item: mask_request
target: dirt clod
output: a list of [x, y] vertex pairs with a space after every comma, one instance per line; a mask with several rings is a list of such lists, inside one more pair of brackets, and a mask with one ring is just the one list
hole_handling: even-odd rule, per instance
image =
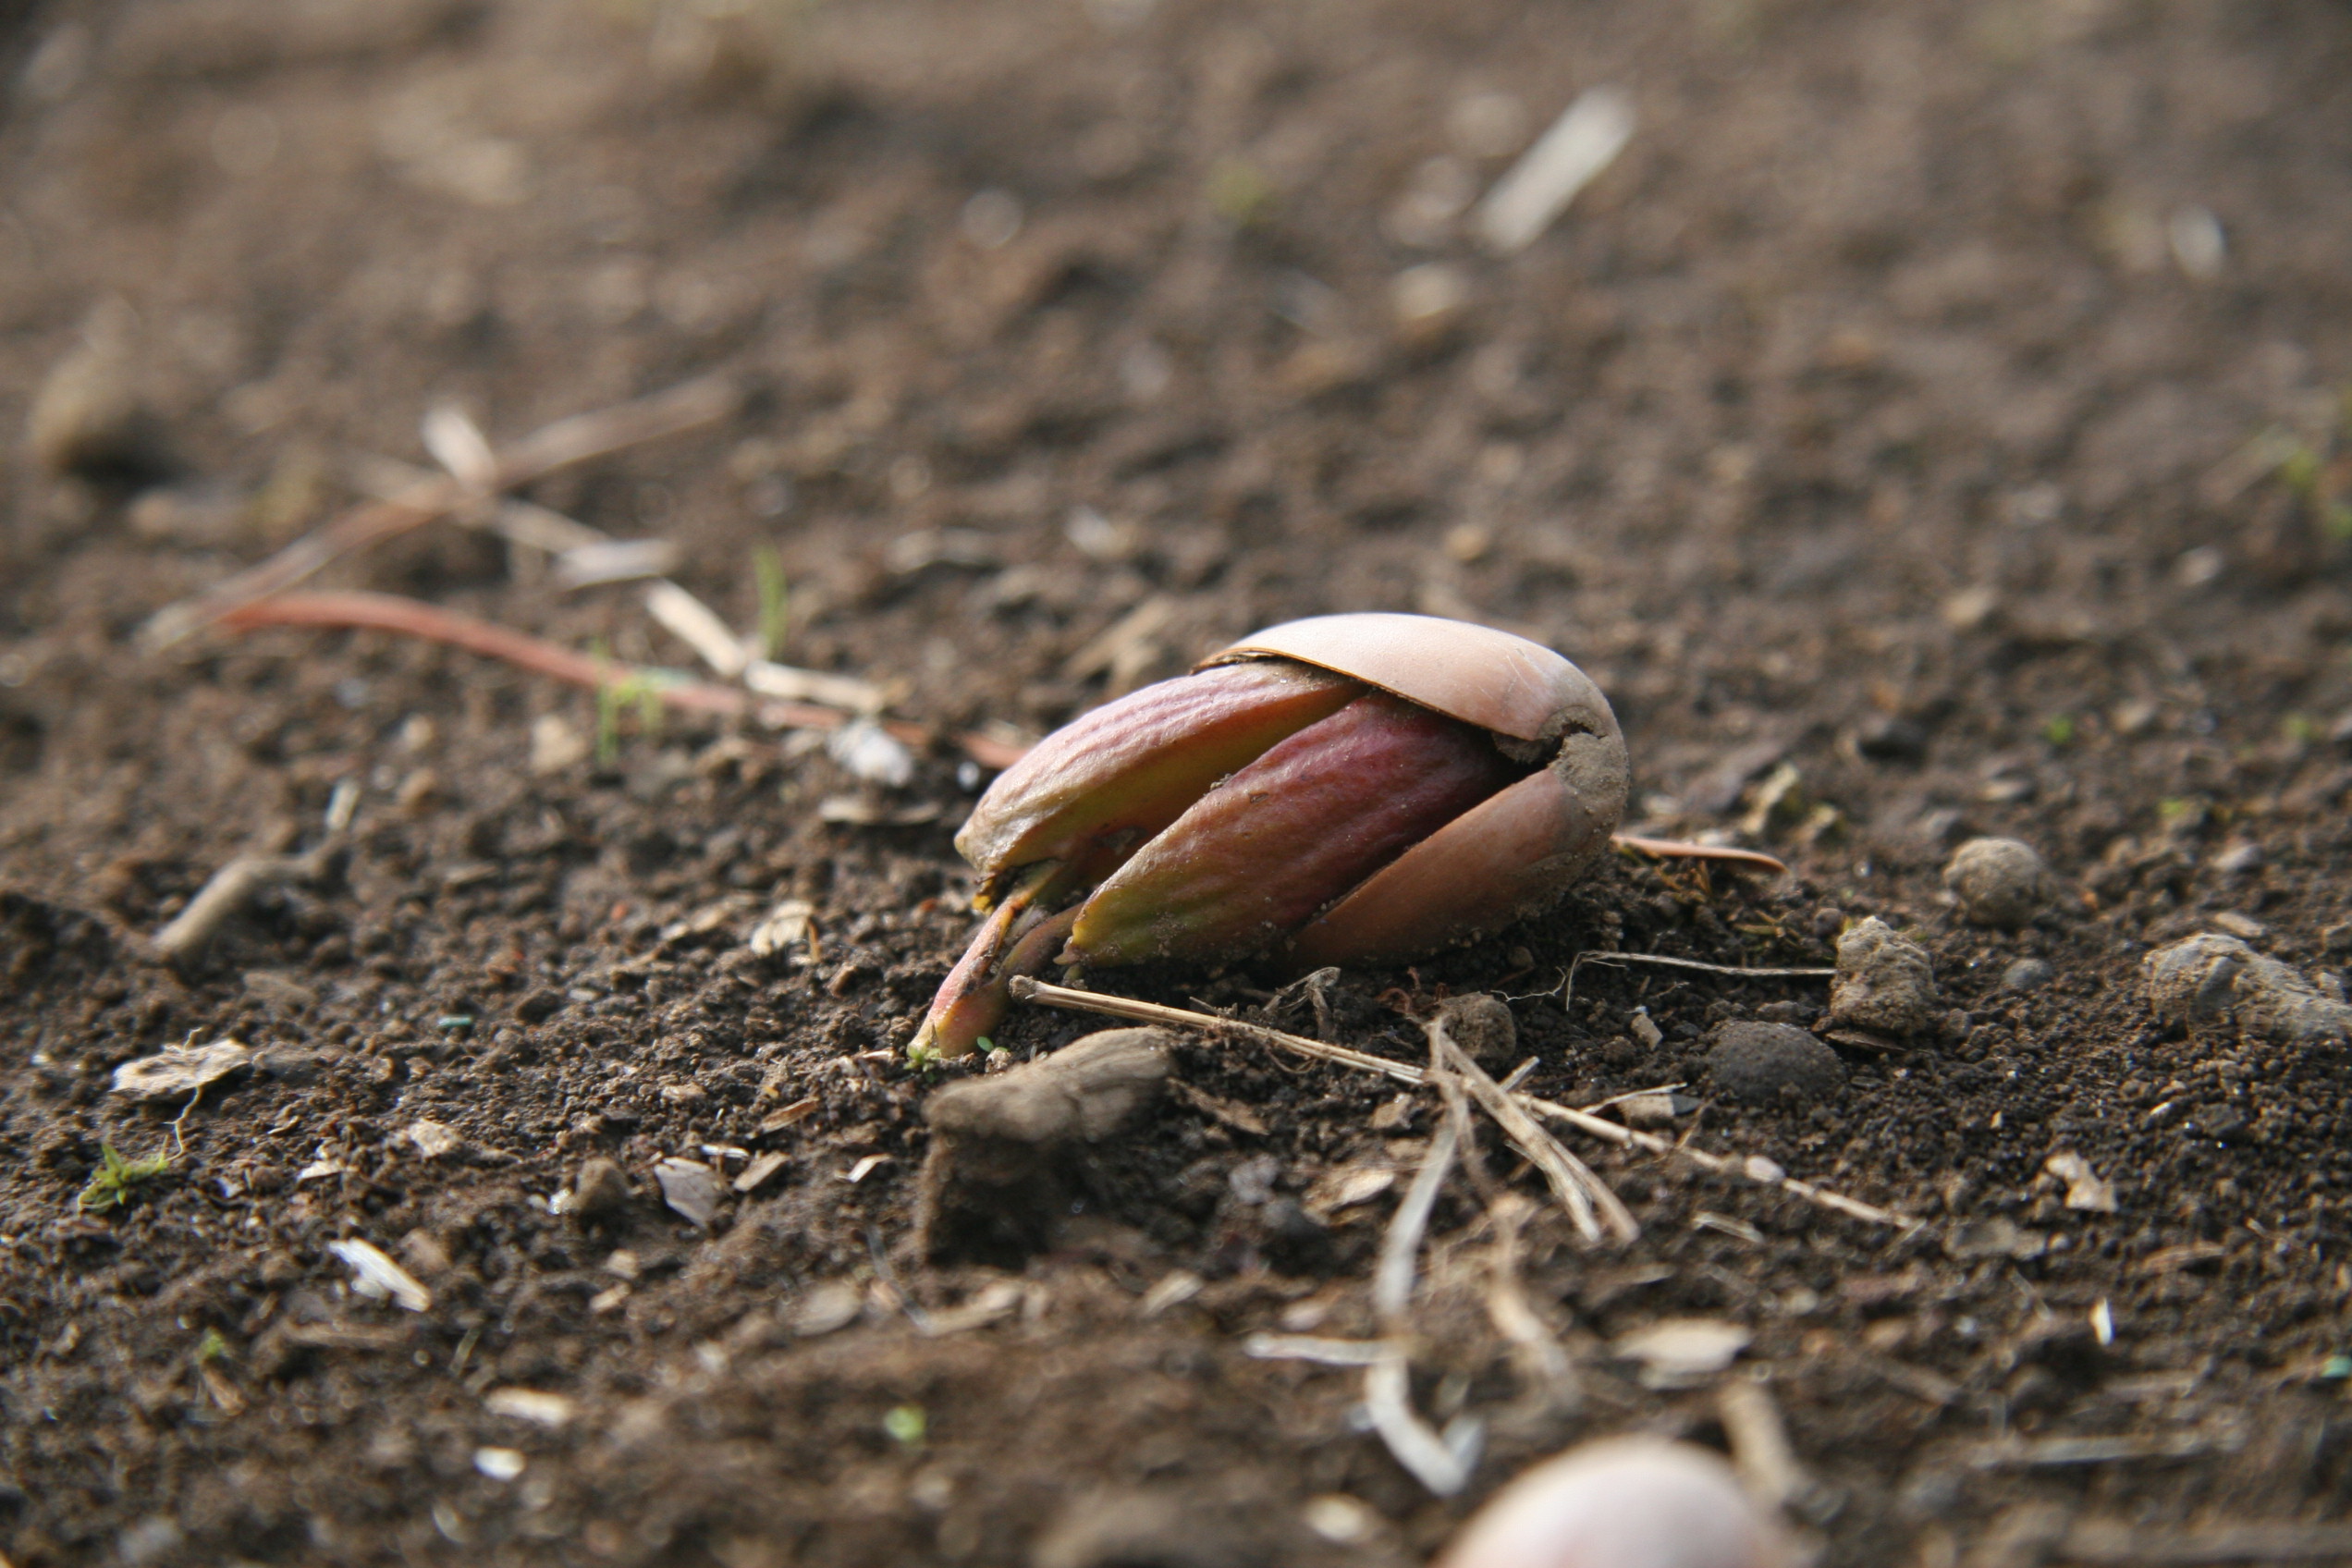
[[2050, 872], [2041, 856], [2031, 846], [2014, 839], [1978, 838], [1961, 844], [1942, 871], [1944, 885], [1957, 897], [1963, 915], [1973, 924], [2010, 930], [2029, 924], [2050, 900]]
[[2202, 1027], [2233, 1022], [2245, 1038], [2305, 1048], [2352, 1044], [2352, 1007], [2282, 962], [2259, 953], [2236, 937], [2210, 933], [2188, 937], [2151, 952], [2143, 961], [2150, 1006], [2162, 1020]]
[[570, 1210], [584, 1219], [594, 1220], [608, 1219], [624, 1211], [631, 1197], [631, 1187], [622, 1168], [611, 1158], [597, 1157], [582, 1161], [573, 1180]]
[[1838, 938], [1836, 974], [1831, 986], [1831, 1017], [1837, 1025], [1902, 1037], [1926, 1033], [1940, 1018], [1930, 958], [1922, 947], [1900, 936], [1880, 919], [1870, 915], [1848, 927]]
[[1475, 993], [1450, 998], [1440, 1010], [1452, 1038], [1476, 1061], [1489, 1070], [1500, 1071], [1514, 1063], [1518, 1047], [1517, 1029], [1510, 1008], [1501, 998], [1489, 993]]
[[1100, 1031], [1023, 1067], [941, 1088], [924, 1108], [935, 1138], [923, 1172], [919, 1231], [932, 1256], [1018, 1256], [1043, 1243], [1070, 1206], [1070, 1194], [1084, 1187], [1084, 1148], [1116, 1133], [1158, 1096], [1170, 1071], [1167, 1053], [1176, 1039], [1163, 1029], [1134, 1028]]
[[1735, 1021], [1718, 1025], [1711, 1033], [1706, 1065], [1718, 1086], [1735, 1098], [1758, 1104], [1779, 1103], [1786, 1095], [1802, 1103], [1832, 1101], [1845, 1086], [1846, 1072], [1836, 1052], [1808, 1032], [1787, 1024]]

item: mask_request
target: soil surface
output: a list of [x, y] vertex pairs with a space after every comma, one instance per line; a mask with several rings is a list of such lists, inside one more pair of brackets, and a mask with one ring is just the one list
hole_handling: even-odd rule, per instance
[[[1639, 1429], [1757, 1453], [1758, 1408], [1785, 1426], [1791, 1525], [1822, 1563], [1925, 1565], [2308, 1548], [2352, 1505], [2352, 1067], [2341, 1047], [2153, 1014], [2142, 959], [2199, 931], [2234, 936], [2326, 991], [2352, 951], [2352, 10], [2319, 0], [1537, 2], [94, 0], [0, 6], [0, 427], [31, 432], [0, 460], [0, 1542], [8, 1562], [1417, 1563], [1517, 1468], [1585, 1437]], [[950, 835], [1006, 750], [1263, 624], [1341, 608], [1482, 619], [1558, 647], [1611, 694], [1635, 759], [1630, 827], [1780, 853], [1784, 881], [1616, 854], [1558, 911], [1406, 971], [1345, 974], [1317, 1011], [1251, 969], [1096, 972], [1091, 986], [1261, 1019], [1413, 1063], [1441, 997], [1508, 996], [1534, 1093], [1574, 1105], [1682, 1084], [1660, 1131], [1917, 1218], [1909, 1231], [1567, 1133], [1640, 1221], [1637, 1241], [1587, 1245], [1490, 1128], [1480, 1156], [1496, 1194], [1529, 1200], [1515, 1278], [1575, 1377], [1540, 1377], [1488, 1309], [1509, 1219], [1460, 1178], [1437, 1207], [1413, 1317], [1416, 1406], [1483, 1439], [1468, 1489], [1435, 1498], [1366, 1427], [1360, 1370], [1251, 1354], [1252, 1335], [1372, 1338], [1371, 1260], [1442, 1109], [1374, 1075], [1190, 1037], [1161, 1096], [1058, 1177], [1071, 1213], [918, 1235], [929, 1096], [975, 1069], [908, 1066], [900, 1048], [963, 942], [974, 880]], [[675, 543], [674, 580], [792, 664], [881, 683], [911, 753], [672, 712], [410, 637], [291, 628], [146, 647], [141, 626], [425, 462], [420, 418], [453, 402], [497, 442], [710, 374], [741, 391], [725, 420], [563, 470], [524, 495], [595, 529]], [[585, 652], [689, 667], [634, 583], [567, 589], [534, 550], [440, 520], [334, 564], [313, 585], [400, 593]], [[1824, 982], [1583, 964], [1589, 949], [1809, 968], [1868, 914], [1925, 947], [1939, 996], [1905, 1035], [1826, 1024]], [[1612, 85], [1635, 106], [1631, 142], [1541, 239], [1497, 256], [1464, 211], [1580, 92]], [[2021, 928], [1969, 925], [1940, 873], [1978, 834], [2030, 842], [2053, 884]], [[1755, 1104], [1716, 1081], [1710, 1031], [1742, 1019], [1818, 1029], [1843, 1060]], [[154, 938], [227, 864], [290, 856], [205, 948], [160, 962]], [[232, 1037], [256, 1055], [196, 1096], [117, 1093], [120, 1064]], [[1627, 1338], [1676, 1317], [1735, 1325], [1738, 1360], [1671, 1378]], [[1102, 1023], [1023, 1008], [995, 1041], [1021, 1061]], [[351, 1242], [396, 1262], [404, 1301], [358, 1291]]]

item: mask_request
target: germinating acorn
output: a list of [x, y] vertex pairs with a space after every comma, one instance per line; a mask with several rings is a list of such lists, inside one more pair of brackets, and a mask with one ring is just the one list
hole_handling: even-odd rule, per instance
[[933, 1003], [913, 1047], [962, 1055], [1002, 1017], [1008, 979], [1047, 965], [1272, 958], [1292, 967], [1395, 962], [1485, 935], [1551, 901], [1597, 857], [1621, 816], [1628, 779], [1623, 741], [1605, 697], [1572, 663], [1527, 639], [1466, 623], [1405, 614], [1350, 614], [1288, 622], [1231, 646], [1194, 670], [1094, 710], [1047, 738], [994, 782], [956, 839], [959, 851], [985, 875], [977, 903], [988, 915]]

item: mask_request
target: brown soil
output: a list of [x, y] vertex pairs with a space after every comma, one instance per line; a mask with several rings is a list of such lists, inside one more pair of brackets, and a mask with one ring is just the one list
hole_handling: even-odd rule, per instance
[[[111, 1562], [1414, 1562], [1532, 1455], [1626, 1428], [1726, 1441], [1715, 1385], [1653, 1390], [1604, 1347], [1665, 1317], [1737, 1321], [1807, 1475], [1795, 1517], [1831, 1564], [2040, 1560], [2068, 1527], [2332, 1520], [2352, 1501], [2350, 1063], [2159, 1025], [2141, 997], [2141, 955], [2216, 918], [2308, 973], [2345, 962], [2352, 580], [2346, 573], [2352, 330], [2352, 11], [2323, 2], [1380, 4], [95, 0], [0, 7], [0, 427], [21, 428], [56, 366], [84, 377], [80, 423], [0, 473], [0, 1551], [18, 1566]], [[1645, 1229], [1631, 1246], [1586, 1249], [1549, 1212], [1528, 1234], [1527, 1290], [1584, 1365], [1579, 1406], [1525, 1383], [1480, 1304], [1492, 1232], [1466, 1186], [1439, 1210], [1415, 1388], [1424, 1408], [1488, 1424], [1472, 1492], [1433, 1501], [1356, 1421], [1358, 1374], [1243, 1354], [1251, 1332], [1369, 1333], [1368, 1264], [1395, 1194], [1317, 1217], [1310, 1196], [1341, 1166], [1410, 1162], [1432, 1123], [1376, 1080], [1197, 1043], [1044, 1253], [934, 1265], [912, 1232], [929, 1075], [891, 1057], [960, 945], [970, 878], [948, 843], [979, 781], [948, 737], [994, 724], [1034, 734], [1260, 624], [1343, 607], [1485, 619], [1552, 643], [1611, 693], [1635, 755], [1636, 819], [1674, 835], [1738, 825], [1783, 762], [1753, 831], [1798, 868], [1782, 888], [1616, 861], [1557, 913], [1411, 972], [1347, 976], [1331, 1036], [1417, 1060], [1408, 1004], [1470, 989], [1510, 993], [1537, 1091], [1574, 1102], [1704, 1075], [1698, 1035], [1724, 1017], [1815, 1018], [1819, 987], [1585, 967], [1564, 1011], [1555, 987], [1574, 952], [1611, 947], [1740, 963], [1822, 963], [1844, 920], [1877, 913], [1929, 948], [1948, 1016], [1893, 1054], [1849, 1045], [1843, 1094], [1754, 1109], [1709, 1097], [1695, 1139], [1931, 1220], [1914, 1237], [1587, 1145]], [[791, 582], [789, 660], [895, 683], [895, 712], [937, 733], [909, 785], [875, 794], [814, 746], [690, 718], [621, 730], [617, 756], [533, 771], [534, 721], [596, 730], [594, 697], [496, 663], [385, 635], [284, 631], [141, 654], [136, 628], [341, 506], [349, 453], [420, 460], [420, 414], [455, 398], [500, 438], [716, 370], [751, 389], [727, 426], [595, 461], [530, 494], [596, 527], [680, 542], [679, 581], [746, 626], [763, 544]], [[443, 523], [329, 573], [627, 657], [687, 664], [628, 588], [570, 593]], [[1445, 216], [1580, 91], [1622, 83], [1641, 115], [1634, 141], [1548, 238], [1496, 261]], [[231, 857], [313, 845], [341, 782], [359, 817], [322, 875], [273, 890], [184, 977], [142, 946]], [[1973, 832], [2028, 839], [2065, 882], [2058, 905], [2014, 936], [1962, 925], [1937, 873]], [[110, 1093], [119, 1062], [227, 1034], [265, 1054], [189, 1109]], [[655, 1164], [786, 1162], [699, 1231], [661, 1204]], [[1091, 982], [1170, 1002], [1255, 1007], [1259, 977], [1169, 970]], [[1395, 325], [1396, 275], [1436, 259], [1458, 270], [1470, 301], [1433, 331]], [[378, 1244], [431, 1289], [423, 1313], [358, 1296], [330, 1242]], [[746, 931], [784, 898], [811, 902], [822, 949], [751, 958]], [[106, 1146], [171, 1164], [102, 1213], [76, 1207]], [[548, 1208], [592, 1158], [618, 1162], [630, 1194], [591, 1219]], [[2117, 1213], [2069, 1209], [2044, 1160], [2072, 1150], [2117, 1185]], [[1022, 1057], [1091, 1025], [1027, 1011], [1000, 1037]], [[560, 1427], [506, 1414], [516, 1388], [571, 1401]], [[841, 798], [897, 825], [825, 821]], [[1176, 1269], [1198, 1293], [1145, 1312]]]

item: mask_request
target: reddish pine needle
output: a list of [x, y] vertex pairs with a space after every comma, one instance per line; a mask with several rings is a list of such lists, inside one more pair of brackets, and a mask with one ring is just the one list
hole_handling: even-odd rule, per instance
[[1758, 851], [1677, 840], [1660, 839], [1621, 833], [1612, 836], [1612, 842], [1620, 848], [1663, 858], [1690, 859], [1766, 871], [1775, 875], [1786, 875], [1790, 868], [1777, 858]]
[[[594, 657], [531, 635], [401, 595], [352, 591], [279, 594], [239, 606], [221, 616], [218, 625], [239, 632], [272, 626], [382, 631], [442, 643], [577, 685], [597, 690], [632, 681], [671, 707], [700, 713], [750, 716], [774, 728], [839, 729], [851, 717], [833, 708], [762, 699], [731, 688], [680, 679], [668, 672]], [[1005, 747], [982, 735], [959, 737], [966, 753], [986, 766], [1003, 766]], [[927, 743], [931, 734], [919, 725], [894, 721], [882, 727], [897, 739], [917, 746]]]

